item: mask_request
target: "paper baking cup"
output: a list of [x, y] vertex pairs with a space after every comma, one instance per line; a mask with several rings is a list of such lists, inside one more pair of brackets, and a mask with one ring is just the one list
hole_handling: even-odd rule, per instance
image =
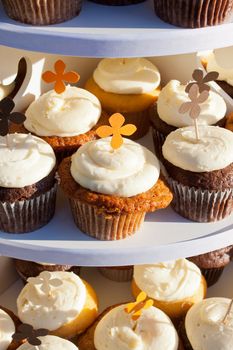
[[166, 137], [152, 126], [152, 133], [154, 145], [155, 153], [157, 157], [161, 160], [162, 158], [162, 147], [165, 141]]
[[154, 0], [154, 6], [156, 14], [164, 21], [181, 27], [196, 28], [216, 25], [227, 22], [231, 22], [233, 17], [233, 0]]
[[13, 19], [24, 23], [36, 25], [45, 25], [59, 23], [70, 19], [78, 15], [81, 10], [82, 0], [2, 0], [5, 10], [8, 16]]
[[233, 210], [233, 189], [227, 189], [224, 191], [211, 191], [185, 186], [169, 177], [166, 177], [166, 179], [174, 196], [173, 200], [171, 204], [175, 211], [179, 213], [182, 216], [191, 220], [199, 222], [209, 222], [218, 221], [223, 219], [231, 214]]
[[218, 282], [223, 272], [225, 267], [220, 267], [222, 268], [215, 268], [207, 269], [201, 268], [202, 275], [205, 277], [207, 284], [208, 288], [209, 287], [213, 285]]
[[91, 0], [91, 1], [96, 3], [99, 4], [111, 6], [116, 6], [131, 5], [143, 2], [146, 0]]
[[47, 224], [52, 218], [54, 214], [56, 202], [57, 182], [55, 182], [54, 186], [48, 191], [32, 199], [12, 203], [6, 202], [0, 202], [0, 230], [9, 233], [24, 233], [31, 232], [40, 228]]
[[64, 158], [72, 156], [76, 151], [77, 151], [79, 147], [73, 147], [75, 148], [71, 148], [62, 150], [58, 150], [54, 149], [54, 152], [56, 156], [57, 163], [60, 164]]
[[131, 140], [136, 140], [143, 137], [144, 136], [148, 133], [150, 127], [150, 123], [151, 107], [141, 112], [123, 113], [126, 121], [124, 122], [127, 124], [134, 124], [137, 128], [136, 132], [127, 138], [133, 139]]
[[113, 281], [120, 282], [127, 282], [132, 280], [133, 276], [133, 266], [129, 266], [131, 267], [120, 268], [122, 267], [117, 268], [107, 267], [100, 267], [99, 270], [102, 275], [108, 279]]
[[131, 214], [125, 213], [126, 214], [113, 215], [105, 213], [96, 207], [92, 206], [88, 204], [79, 202], [78, 200], [70, 199], [70, 203], [73, 216], [75, 222], [78, 228], [83, 232], [92, 237], [96, 238], [100, 240], [118, 240], [123, 239], [134, 234], [140, 227], [144, 220], [145, 212], [136, 212]]

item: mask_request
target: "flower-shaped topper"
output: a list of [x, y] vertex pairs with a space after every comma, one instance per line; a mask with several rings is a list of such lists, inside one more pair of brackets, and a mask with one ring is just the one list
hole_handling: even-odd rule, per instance
[[18, 328], [16, 332], [12, 335], [12, 339], [16, 342], [18, 342], [27, 340], [30, 345], [37, 346], [41, 345], [42, 341], [41, 343], [41, 340], [37, 338], [40, 337], [45, 336], [49, 334], [49, 331], [45, 329], [42, 329], [34, 330], [32, 326], [28, 324], [21, 324]]
[[66, 67], [65, 63], [61, 60], [59, 60], [55, 62], [54, 67], [55, 72], [49, 71], [45, 71], [47, 72], [43, 73], [42, 78], [46, 83], [55, 83], [54, 90], [59, 94], [63, 93], [65, 91], [66, 87], [65, 83], [76, 83], [78, 82], [80, 78], [79, 74], [73, 71], [65, 72], [66, 68]]
[[7, 97], [0, 101], [0, 134], [1, 136], [5, 136], [8, 134], [9, 130], [9, 122], [16, 123], [14, 124], [19, 124], [23, 123], [26, 119], [25, 115], [21, 113], [15, 112], [11, 113], [15, 106], [15, 105], [14, 101], [10, 98]]
[[112, 136], [111, 143], [111, 145], [113, 149], [117, 149], [121, 147], [123, 143], [123, 140], [122, 135], [127, 136], [129, 136], [133, 134], [137, 129], [135, 125], [131, 124], [122, 125], [125, 123], [125, 118], [119, 113], [115, 113], [109, 118], [109, 122], [110, 126], [106, 125], [104, 126], [100, 126], [96, 131], [97, 135], [102, 138]]
[[58, 287], [62, 285], [63, 283], [61, 279], [56, 278], [52, 278], [52, 274], [50, 272], [46, 271], [44, 271], [37, 277], [32, 277], [28, 279], [28, 282], [34, 285], [38, 285], [41, 286], [40, 288], [45, 294], [49, 294], [51, 290], [51, 287]]
[[126, 309], [125, 307], [125, 312], [129, 314], [132, 314], [132, 320], [136, 322], [141, 315], [143, 309], [147, 309], [153, 306], [153, 300], [149, 299], [147, 299], [147, 295], [145, 292], [141, 292], [137, 297], [136, 302], [131, 303], [127, 304]]
[[210, 86], [207, 84], [211, 81], [214, 81], [218, 79], [219, 73], [213, 71], [208, 73], [204, 76], [204, 73], [202, 69], [195, 69], [192, 75], [193, 81], [188, 84], [185, 89], [186, 93], [189, 93], [190, 90], [193, 85], [198, 85], [199, 91], [201, 93], [204, 91], [208, 91], [210, 90]]
[[227, 310], [226, 314], [223, 319], [222, 322], [223, 324], [227, 325], [229, 317], [229, 316], [233, 310], [233, 299], [232, 299]]

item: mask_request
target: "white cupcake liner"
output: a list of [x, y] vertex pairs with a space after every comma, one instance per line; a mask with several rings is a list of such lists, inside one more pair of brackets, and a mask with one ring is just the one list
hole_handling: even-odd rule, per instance
[[186, 186], [176, 181], [168, 176], [166, 176], [166, 179], [174, 196], [172, 203], [172, 206], [176, 212], [180, 214], [180, 215], [193, 221], [202, 222], [210, 222], [217, 221], [221, 220], [230, 215], [233, 211], [233, 189], [228, 189], [221, 191], [211, 191], [207, 190], [199, 189], [192, 187]]
[[9, 233], [24, 233], [31, 232], [40, 228], [47, 224], [52, 218], [55, 212], [56, 198], [58, 183], [56, 180], [54, 186], [48, 191], [34, 198], [26, 200], [16, 202], [12, 203], [8, 202], [0, 202], [0, 230]]
[[118, 267], [100, 267], [99, 270], [102, 275], [108, 279], [113, 281], [120, 282], [127, 282], [132, 280], [133, 276], [133, 266], [129, 266], [131, 267], [120, 268], [122, 267], [116, 268]]

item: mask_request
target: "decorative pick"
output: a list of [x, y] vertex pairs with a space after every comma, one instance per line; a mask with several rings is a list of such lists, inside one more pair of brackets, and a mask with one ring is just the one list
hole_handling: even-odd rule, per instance
[[28, 279], [28, 282], [34, 285], [41, 285], [41, 292], [42, 290], [45, 294], [49, 294], [51, 290], [51, 287], [57, 287], [62, 285], [63, 284], [62, 280], [61, 280], [57, 278], [52, 278], [52, 274], [50, 272], [46, 271], [44, 271], [37, 277], [32, 277]]
[[198, 85], [199, 91], [201, 93], [204, 91], [208, 91], [210, 90], [210, 86], [207, 84], [211, 81], [214, 81], [218, 79], [219, 73], [218, 73], [214, 71], [207, 73], [204, 77], [204, 73], [202, 69], [195, 69], [192, 75], [193, 81], [189, 83], [186, 87], [185, 92], [188, 93], [193, 85]]
[[59, 94], [63, 93], [65, 91], [66, 87], [65, 83], [76, 83], [78, 82], [80, 78], [79, 74], [73, 71], [65, 72], [66, 68], [66, 67], [65, 63], [61, 60], [59, 60], [55, 62], [54, 67], [55, 72], [49, 71], [45, 71], [47, 72], [43, 73], [42, 78], [46, 83], [55, 83], [54, 90]]
[[29, 344], [36, 347], [40, 345], [42, 343], [40, 339], [38, 339], [38, 337], [45, 336], [49, 334], [49, 331], [46, 329], [42, 329], [34, 330], [32, 326], [28, 324], [21, 324], [18, 328], [16, 332], [13, 334], [12, 339], [17, 342], [22, 341], [26, 339]]
[[5, 136], [8, 134], [9, 130], [9, 122], [16, 123], [14, 124], [19, 124], [23, 123], [26, 119], [25, 115], [21, 113], [16, 112], [10, 113], [14, 109], [15, 105], [14, 101], [10, 98], [7, 97], [0, 101], [0, 134], [1, 136]]
[[223, 319], [222, 322], [222, 323], [226, 325], [227, 323], [228, 316], [229, 316], [232, 310], [233, 304], [233, 299], [232, 299], [227, 310], [226, 314]]
[[121, 135], [128, 136], [132, 135], [137, 129], [135, 125], [131, 124], [122, 125], [125, 123], [125, 118], [119, 113], [114, 113], [109, 119], [109, 123], [111, 126], [106, 125], [104, 126], [100, 126], [96, 131], [97, 135], [102, 138], [112, 136], [111, 143], [111, 145], [113, 149], [117, 149], [121, 147], [123, 143], [123, 139]]
[[126, 309], [125, 307], [125, 312], [129, 314], [132, 314], [132, 319], [133, 321], [137, 321], [141, 315], [142, 311], [149, 308], [149, 307], [153, 306], [153, 300], [149, 299], [147, 299], [147, 295], [145, 292], [141, 292], [137, 297], [136, 302], [131, 303], [127, 304]]

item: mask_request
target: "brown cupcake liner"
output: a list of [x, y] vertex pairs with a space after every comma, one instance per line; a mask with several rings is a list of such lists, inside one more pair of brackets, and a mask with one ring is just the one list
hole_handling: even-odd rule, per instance
[[82, 0], [2, 0], [5, 10], [8, 16], [13, 19], [19, 21], [23, 23], [35, 25], [45, 25], [59, 23], [70, 19], [78, 15], [81, 10], [82, 4]]
[[144, 136], [149, 132], [150, 126], [151, 107], [143, 111], [138, 112], [126, 113], [121, 112], [124, 116], [126, 121], [124, 122], [127, 124], [134, 124], [137, 128], [136, 132], [132, 135], [127, 138], [130, 138], [132, 140], [136, 140], [143, 137]]
[[154, 6], [156, 14], [163, 20], [168, 23], [182, 27], [193, 28], [197, 28], [217, 25], [223, 23], [231, 22], [233, 15], [233, 0], [154, 0]]
[[57, 163], [60, 164], [64, 158], [72, 156], [76, 151], [77, 151], [79, 147], [75, 147], [73, 148], [69, 148], [61, 150], [60, 149], [58, 150], [54, 149], [54, 152], [56, 156]]
[[131, 267], [118, 267], [120, 268], [114, 267], [101, 267], [98, 269], [103, 276], [110, 280], [118, 282], [128, 282], [132, 280], [133, 276], [133, 266], [129, 266]]
[[74, 199], [70, 199], [70, 203], [73, 216], [75, 223], [80, 230], [90, 236], [100, 240], [118, 240], [126, 238], [134, 234], [140, 227], [144, 220], [145, 212], [126, 213], [117, 215], [107, 213], [102, 211], [96, 207], [79, 201]]
[[173, 200], [171, 204], [174, 210], [182, 216], [189, 219], [193, 221], [202, 222], [212, 222], [221, 220], [228, 216], [232, 213], [233, 209], [233, 189], [228, 189], [221, 191], [212, 191], [194, 188], [194, 187], [185, 186], [178, 182], [167, 176], [166, 179], [174, 196]]
[[165, 141], [166, 137], [161, 133], [153, 127], [152, 128], [152, 133], [154, 145], [155, 153], [159, 160], [161, 160], [163, 159], [162, 152], [162, 147]]
[[200, 268], [203, 276], [205, 277], [207, 284], [208, 287], [210, 287], [216, 283], [217, 283], [221, 276], [223, 272], [225, 267], [220, 267], [222, 268], [212, 268], [210, 269]]
[[20, 201], [12, 203], [8, 202], [0, 202], [0, 230], [9, 233], [25, 233], [34, 231], [46, 225], [52, 218], [55, 212], [56, 198], [58, 183], [56, 180], [54, 186], [48, 191], [34, 198], [28, 200]]
[[144, 0], [89, 0], [95, 3], [104, 5], [113, 6], [117, 6], [132, 5], [140, 3], [146, 1]]

